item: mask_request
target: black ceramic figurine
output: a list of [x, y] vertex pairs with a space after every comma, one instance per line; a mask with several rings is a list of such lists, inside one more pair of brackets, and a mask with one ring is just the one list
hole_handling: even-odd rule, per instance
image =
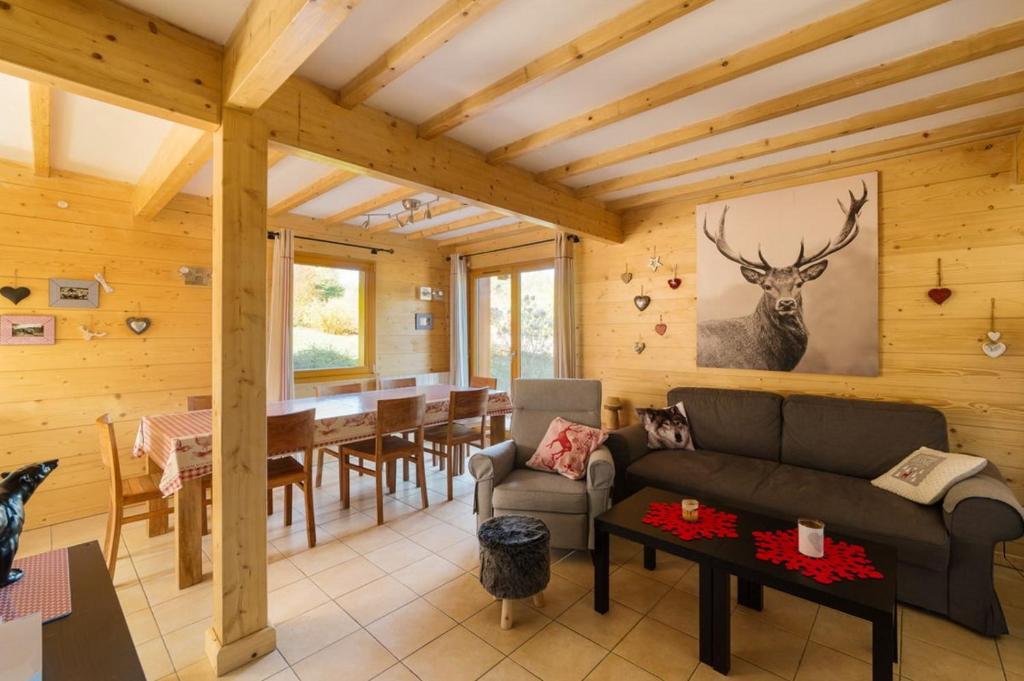
[[22, 570], [11, 567], [15, 557], [24, 523], [24, 506], [36, 489], [58, 465], [58, 459], [44, 462], [28, 465], [9, 473], [2, 473], [0, 483], [0, 588], [7, 586], [19, 580], [22, 576]]

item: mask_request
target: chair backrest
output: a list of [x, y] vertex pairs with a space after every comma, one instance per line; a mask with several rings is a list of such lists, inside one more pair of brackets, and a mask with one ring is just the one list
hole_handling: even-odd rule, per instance
[[378, 381], [378, 389], [392, 389], [399, 388], [416, 387], [417, 381], [415, 377], [409, 377], [405, 378], [380, 378]]
[[378, 438], [391, 433], [407, 432], [413, 430], [422, 429], [425, 413], [426, 397], [422, 394], [404, 398], [378, 400], [377, 407], [376, 432]]
[[109, 472], [109, 484], [112, 502], [119, 507], [123, 496], [121, 475], [116, 438], [112, 422], [108, 414], [104, 414], [95, 420], [100, 443], [100, 450], [102, 462]]
[[477, 376], [472, 376], [470, 379], [470, 387], [477, 388], [488, 388], [493, 390], [497, 390], [497, 378], [493, 377]]
[[452, 390], [450, 394], [449, 407], [449, 423], [458, 420], [485, 416], [488, 397], [488, 388], [483, 387], [466, 390]]
[[345, 384], [339, 384], [324, 386], [315, 386], [315, 395], [318, 397], [324, 397], [342, 394], [350, 394], [362, 392], [362, 386], [358, 383], [349, 383]]
[[511, 435], [516, 445], [516, 466], [523, 466], [536, 450], [553, 419], [560, 416], [566, 420], [597, 428], [601, 428], [601, 384], [600, 380], [575, 379], [517, 379], [513, 387], [513, 412], [511, 428]]
[[268, 456], [297, 452], [301, 451], [311, 455], [315, 436], [315, 409], [310, 409], [301, 412], [267, 417], [267, 448]]
[[213, 405], [212, 395], [195, 395], [187, 397], [186, 404], [188, 411], [211, 410]]

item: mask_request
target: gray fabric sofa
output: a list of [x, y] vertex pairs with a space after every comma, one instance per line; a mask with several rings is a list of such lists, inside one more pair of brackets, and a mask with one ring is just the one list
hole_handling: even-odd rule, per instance
[[922, 506], [869, 484], [920, 445], [948, 451], [947, 424], [941, 411], [918, 405], [796, 395], [788, 397], [766, 392], [677, 387], [668, 393], [668, 404], [684, 403], [697, 451], [671, 450], [649, 451], [641, 424], [615, 431], [606, 442], [616, 464], [616, 498], [622, 498], [648, 485], [777, 517], [816, 517], [826, 522], [828, 529], [896, 546], [899, 558], [898, 597], [903, 602], [932, 611], [986, 635], [1007, 634], [1007, 625], [993, 585], [994, 548], [998, 542], [1016, 539], [1024, 534], [1021, 508], [993, 463], [977, 476], [954, 485], [940, 505]]
[[551, 548], [584, 549], [593, 547], [593, 518], [609, 508], [615, 469], [610, 452], [604, 446], [591, 454], [585, 479], [571, 480], [558, 474], [526, 468], [525, 463], [536, 450], [552, 420], [557, 416], [592, 427], [600, 427], [601, 405], [601, 382], [593, 380], [558, 379], [518, 379], [513, 386], [513, 410], [510, 440], [498, 443], [470, 457], [469, 469], [476, 482], [474, 509], [478, 517], [478, 525], [494, 516], [509, 515], [526, 515], [543, 520], [551, 532]]

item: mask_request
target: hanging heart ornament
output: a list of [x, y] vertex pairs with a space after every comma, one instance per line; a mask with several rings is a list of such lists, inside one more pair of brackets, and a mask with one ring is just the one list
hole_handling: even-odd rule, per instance
[[642, 354], [646, 348], [646, 344], [642, 341], [636, 341], [633, 345], [634, 351], [638, 354]]
[[151, 324], [151, 320], [149, 318], [141, 317], [130, 317], [126, 319], [126, 324], [131, 331], [137, 335], [140, 335], [146, 332], [149, 328]]
[[1007, 348], [1006, 344], [1001, 342], [1000, 343], [1001, 333], [997, 331], [990, 331], [986, 333], [989, 341], [982, 344], [982, 348], [986, 355], [991, 358], [996, 358], [1004, 354]]
[[932, 288], [927, 293], [928, 297], [934, 302], [939, 305], [941, 305], [951, 297], [952, 293], [951, 289], [943, 287], [941, 288]]
[[658, 335], [663, 336], [667, 331], [667, 326], [664, 322], [659, 322], [655, 327], [655, 331]]
[[623, 283], [627, 284], [631, 281], [633, 277], [632, 273], [628, 272], [624, 272], [621, 276]]
[[633, 301], [638, 310], [642, 312], [649, 306], [651, 302], [651, 296], [641, 294], [634, 297]]
[[667, 281], [669, 287], [674, 290], [679, 288], [683, 280], [677, 277], [673, 277]]
[[29, 288], [23, 286], [17, 287], [5, 286], [0, 288], [0, 295], [9, 300], [16, 305], [29, 296], [31, 292]]

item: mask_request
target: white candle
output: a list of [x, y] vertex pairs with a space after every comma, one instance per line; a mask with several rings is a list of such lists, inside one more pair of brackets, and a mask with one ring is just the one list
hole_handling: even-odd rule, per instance
[[824, 522], [813, 519], [798, 519], [798, 549], [801, 554], [814, 558], [820, 558], [824, 556]]
[[698, 518], [699, 501], [695, 499], [683, 499], [681, 502], [681, 510], [683, 519], [689, 522], [696, 522]]

